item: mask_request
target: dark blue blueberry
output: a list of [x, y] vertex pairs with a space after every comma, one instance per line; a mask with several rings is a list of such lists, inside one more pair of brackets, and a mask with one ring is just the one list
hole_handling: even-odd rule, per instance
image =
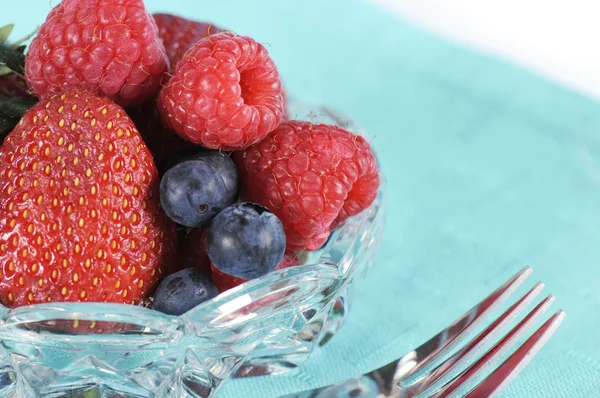
[[154, 301], [154, 309], [161, 312], [172, 315], [180, 315], [190, 310], [199, 304], [218, 296], [218, 290], [208, 275], [195, 268], [188, 268], [170, 275], [163, 279], [160, 283], [156, 291]]
[[165, 162], [161, 176], [169, 169], [182, 162], [188, 160], [204, 159], [214, 167], [221, 175], [226, 186], [231, 192], [235, 192], [236, 200], [239, 190], [239, 179], [236, 165], [228, 154], [221, 151], [211, 150], [198, 147], [194, 147], [194, 148], [183, 151]]
[[185, 160], [166, 171], [161, 180], [160, 189], [160, 197], [161, 205], [167, 215], [177, 223], [189, 227], [197, 227], [208, 224], [221, 210], [235, 202], [237, 198], [238, 186], [230, 183], [228, 179], [224, 179], [222, 173], [207, 160], [200, 158]]
[[237, 203], [226, 208], [217, 215], [211, 223], [207, 237], [207, 249], [208, 255], [213, 265], [226, 274], [246, 279], [253, 279], [267, 274], [275, 269], [283, 258], [286, 246], [286, 239], [282, 224], [278, 218], [266, 208], [253, 203]]
[[204, 159], [209, 163], [220, 173], [227, 190], [233, 194], [234, 198], [233, 203], [237, 200], [239, 189], [239, 179], [237, 169], [235, 164], [229, 155], [219, 151], [212, 151], [203, 149], [195, 155], [195, 159]]

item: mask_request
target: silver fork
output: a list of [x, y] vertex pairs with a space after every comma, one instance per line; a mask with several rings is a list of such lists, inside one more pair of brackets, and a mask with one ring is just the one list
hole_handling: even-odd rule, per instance
[[[532, 272], [532, 268], [526, 267], [452, 324], [425, 343], [400, 358], [373, 371], [337, 384], [286, 396], [285, 398], [406, 398], [410, 397], [425, 398], [465, 397], [470, 398], [495, 397], [510, 383], [538, 352], [556, 330], [566, 315], [562, 309], [556, 312], [515, 350], [514, 346], [541, 316], [555, 299], [551, 294], [537, 304], [525, 317], [507, 332], [502, 334], [527, 306], [532, 303], [545, 285], [539, 282], [502, 314], [468, 342], [464, 342], [484, 319], [512, 294]], [[482, 355], [477, 355], [490, 346]]]

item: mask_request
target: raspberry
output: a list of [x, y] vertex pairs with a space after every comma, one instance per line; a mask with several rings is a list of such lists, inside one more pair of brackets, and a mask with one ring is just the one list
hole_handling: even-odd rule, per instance
[[159, 30], [159, 36], [163, 43], [173, 72], [177, 64], [188, 50], [201, 39], [221, 31], [222, 30], [209, 23], [192, 21], [175, 15], [158, 13], [153, 15]]
[[288, 249], [313, 251], [322, 246], [328, 238], [333, 223], [338, 223], [370, 206], [376, 197], [379, 186], [378, 166], [369, 144], [363, 137], [353, 134], [339, 127], [292, 120], [282, 124], [261, 142], [235, 155], [242, 184], [242, 198], [265, 206], [278, 216], [284, 225]]
[[[235, 277], [222, 272], [212, 264], [210, 264], [210, 268], [213, 281], [221, 293], [248, 281], [246, 279]], [[282, 260], [275, 270], [278, 270], [299, 265], [300, 261], [295, 253], [289, 250], [287, 250]]]
[[211, 149], [234, 150], [245, 148], [258, 142], [278, 126], [283, 112], [283, 101], [282, 88], [277, 69], [264, 46], [249, 37], [235, 35], [231, 33], [217, 33], [201, 40], [189, 50], [178, 64], [174, 75], [159, 96], [158, 107], [164, 124], [188, 140]]
[[30, 87], [37, 96], [46, 97], [71, 88], [78, 88], [106, 96], [122, 105], [130, 105], [140, 103], [155, 94], [159, 89], [162, 76], [167, 69], [167, 61], [163, 46], [157, 34], [158, 30], [153, 18], [145, 11], [143, 0], [64, 0], [50, 12], [38, 35], [32, 42], [26, 58], [26, 78]]

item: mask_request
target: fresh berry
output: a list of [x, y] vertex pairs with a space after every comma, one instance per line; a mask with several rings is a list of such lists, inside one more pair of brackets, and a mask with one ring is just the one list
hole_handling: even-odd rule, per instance
[[195, 146], [192, 143], [181, 138], [176, 134], [162, 126], [155, 100], [149, 100], [143, 104], [135, 107], [131, 107], [126, 110], [128, 114], [134, 122], [143, 139], [154, 158], [155, 165], [159, 168], [159, 172], [164, 171], [165, 164], [182, 152], [188, 151]]
[[181, 269], [190, 268], [197, 268], [206, 273], [210, 273], [210, 261], [206, 249], [206, 239], [208, 228], [198, 228], [190, 231], [181, 241], [179, 247], [178, 265]]
[[279, 124], [283, 111], [283, 98], [281, 85], [277, 69], [264, 46], [251, 38], [224, 32], [215, 34], [201, 40], [192, 47], [178, 64], [174, 75], [159, 95], [158, 107], [164, 124], [184, 138], [190, 141], [211, 149], [235, 150], [247, 147], [261, 140]]
[[285, 250], [285, 236], [281, 222], [276, 216], [265, 207], [252, 203], [236, 203], [220, 212], [212, 221], [207, 236], [207, 251], [212, 264], [226, 274], [245, 279], [253, 279], [265, 275], [274, 270], [283, 258]]
[[222, 30], [209, 23], [193, 21], [175, 15], [158, 13], [153, 15], [159, 30], [158, 34], [164, 45], [172, 70], [174, 71], [177, 64], [188, 50], [201, 39], [221, 31]]
[[121, 105], [129, 105], [140, 103], [156, 94], [160, 86], [161, 78], [168, 67], [166, 54], [158, 35], [158, 30], [152, 16], [145, 11], [143, 0], [64, 0], [50, 12], [30, 46], [26, 60], [26, 78], [29, 86], [36, 95], [43, 98], [73, 88], [79, 88], [109, 97]]
[[[208, 224], [219, 212], [237, 200], [238, 192], [237, 172], [235, 165], [229, 156], [225, 155], [215, 154], [219, 159], [209, 154], [205, 156], [196, 156], [182, 161], [166, 171], [162, 178], [160, 186], [160, 201], [165, 212], [171, 219], [179, 224], [190, 227], [197, 227]], [[236, 177], [230, 176], [232, 172]]]
[[[236, 277], [226, 274], [222, 272], [212, 264], [209, 266], [211, 267], [212, 279], [219, 291], [219, 292], [223, 292], [237, 286], [248, 281], [245, 279]], [[294, 252], [287, 250], [282, 260], [275, 270], [278, 270], [290, 267], [299, 265], [300, 262], [297, 256]]]
[[164, 273], [175, 247], [174, 226], [159, 208], [158, 176], [150, 154], [134, 126], [121, 107], [104, 97], [97, 97], [84, 91], [73, 90], [42, 101], [28, 111], [0, 148], [0, 175], [3, 181], [0, 185], [0, 302], [11, 307], [51, 301], [90, 301], [138, 303], [151, 291]]
[[0, 75], [0, 96], [3, 96], [11, 98], [31, 98], [31, 96], [28, 92], [28, 88], [25, 79], [18, 75], [13, 73], [5, 75]]
[[210, 277], [210, 276], [196, 268], [189, 268], [177, 272], [168, 276], [160, 282], [155, 294], [154, 303], [154, 309], [161, 312], [172, 315], [180, 315], [188, 311], [198, 305], [217, 296], [219, 292]]
[[197, 159], [201, 159], [206, 161], [218, 171], [225, 185], [226, 189], [231, 195], [231, 197], [227, 199], [233, 202], [237, 201], [239, 190], [239, 178], [236, 165], [235, 164], [229, 155], [219, 151], [203, 150], [197, 150], [193, 157]]
[[166, 170], [171, 168], [184, 161], [189, 160], [201, 159], [209, 163], [219, 171], [228, 190], [235, 192], [235, 199], [237, 199], [239, 187], [239, 178], [237, 168], [230, 155], [230, 154], [220, 151], [206, 149], [198, 146], [194, 146], [188, 149], [183, 150], [173, 156], [163, 164]]
[[370, 206], [376, 197], [379, 186], [378, 165], [366, 139], [335, 126], [317, 125], [302, 121], [285, 122], [264, 140], [242, 152], [237, 153], [235, 158], [242, 183], [242, 199], [258, 203], [269, 208], [280, 218], [285, 228], [288, 248], [292, 250], [316, 250], [327, 240], [333, 222], [338, 223]]

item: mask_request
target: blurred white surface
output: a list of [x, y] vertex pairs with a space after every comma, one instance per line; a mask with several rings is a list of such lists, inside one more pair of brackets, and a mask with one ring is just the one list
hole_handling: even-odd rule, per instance
[[511, 60], [564, 85], [600, 99], [600, 0], [377, 0], [370, 0], [395, 13], [407, 20], [451, 39]]

